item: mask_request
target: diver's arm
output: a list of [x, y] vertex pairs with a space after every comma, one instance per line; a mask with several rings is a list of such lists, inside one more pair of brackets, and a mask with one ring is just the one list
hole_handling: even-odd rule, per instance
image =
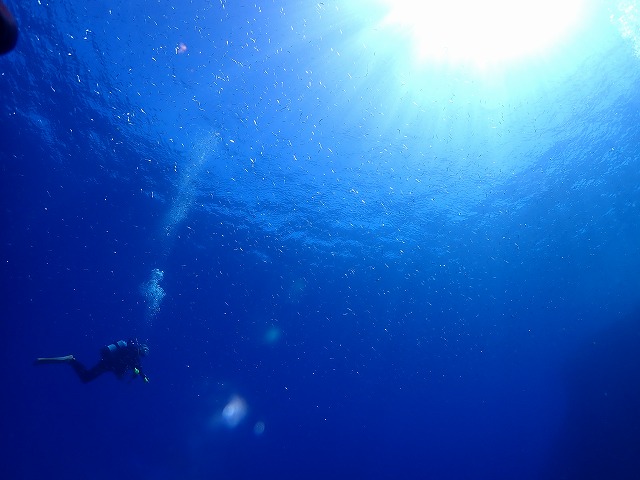
[[148, 383], [149, 381], [148, 377], [143, 373], [140, 367], [140, 365], [138, 365], [133, 368], [134, 377], [139, 376], [143, 379], [144, 383]]

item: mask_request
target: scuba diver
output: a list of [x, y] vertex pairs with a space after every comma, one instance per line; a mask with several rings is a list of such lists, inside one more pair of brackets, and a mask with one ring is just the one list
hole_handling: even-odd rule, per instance
[[146, 344], [138, 343], [138, 341], [132, 339], [127, 342], [122, 340], [101, 348], [101, 358], [96, 365], [88, 369], [72, 355], [60, 357], [38, 358], [35, 360], [34, 365], [68, 363], [74, 370], [83, 383], [88, 383], [104, 373], [110, 371], [114, 373], [121, 380], [129, 369], [133, 372], [133, 378], [140, 375], [144, 382], [148, 383], [149, 379], [141, 370], [141, 359], [148, 355], [149, 350]]

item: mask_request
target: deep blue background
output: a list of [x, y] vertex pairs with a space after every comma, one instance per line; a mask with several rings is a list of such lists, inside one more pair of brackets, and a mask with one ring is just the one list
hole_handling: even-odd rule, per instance
[[[574, 39], [531, 65], [482, 75], [441, 65], [411, 68], [391, 39], [366, 24], [379, 11], [364, 8], [357, 16], [352, 3], [183, 3], [136, 1], [117, 4], [102, 2], [10, 3], [22, 30], [17, 50], [0, 59], [2, 206], [2, 393], [0, 477], [13, 479], [406, 478], [445, 479], [636, 479], [640, 463], [639, 366], [640, 221], [639, 70], [632, 16], [630, 36], [620, 35], [621, 5], [598, 5]], [[71, 354], [90, 365], [103, 345], [133, 335], [149, 343], [152, 352], [144, 364], [151, 383], [120, 381], [109, 375], [83, 386], [66, 366], [32, 367], [37, 356]], [[156, 267], [164, 272], [160, 310], [152, 312], [143, 287]], [[246, 416], [232, 429], [219, 419], [224, 406], [235, 396], [247, 402]], [[264, 434], [254, 433], [256, 422], [265, 422]]]

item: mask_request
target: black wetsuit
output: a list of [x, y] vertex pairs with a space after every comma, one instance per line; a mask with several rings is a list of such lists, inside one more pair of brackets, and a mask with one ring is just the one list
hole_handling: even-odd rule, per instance
[[104, 347], [101, 351], [101, 358], [97, 364], [88, 370], [83, 364], [74, 358], [69, 362], [83, 383], [88, 383], [104, 373], [110, 371], [114, 373], [118, 378], [123, 378], [127, 371], [131, 370], [135, 375], [139, 374], [145, 382], [148, 380], [141, 369], [141, 359], [144, 355], [142, 348], [144, 347], [133, 340], [126, 342], [121, 340], [113, 344]]

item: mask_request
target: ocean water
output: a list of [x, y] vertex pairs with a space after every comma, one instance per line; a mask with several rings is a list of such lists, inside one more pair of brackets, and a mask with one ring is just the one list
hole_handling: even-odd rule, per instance
[[[16, 50], [0, 58], [2, 316], [0, 320], [2, 392], [0, 477], [8, 479], [495, 479], [637, 479], [640, 468], [640, 273], [640, 25], [635, 1], [591, 2], [574, 33], [536, 58], [485, 68], [415, 60], [408, 39], [383, 24], [384, 8], [357, 1], [314, 2], [156, 1], [102, 2], [32, 0], [8, 3], [21, 28]], [[105, 344], [136, 337], [151, 347], [143, 367], [151, 382], [105, 375], [85, 386], [66, 365], [32, 366], [35, 357], [72, 354], [90, 366]]]

